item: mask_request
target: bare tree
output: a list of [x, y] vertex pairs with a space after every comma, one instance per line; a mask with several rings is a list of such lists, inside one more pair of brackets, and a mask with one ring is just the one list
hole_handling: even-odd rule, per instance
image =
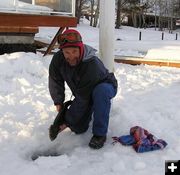
[[157, 7], [155, 8], [157, 8], [159, 13], [158, 16], [158, 23], [159, 29], [161, 32], [164, 28], [168, 28], [169, 32], [171, 33], [174, 27], [173, 20], [174, 22], [174, 1], [162, 0], [158, 0], [157, 5], [156, 3]]
[[98, 23], [99, 15], [99, 10], [100, 0], [97, 0], [97, 4], [95, 12], [94, 19], [93, 27], [96, 27]]
[[163, 29], [163, 21], [162, 23], [163, 19], [163, 1], [162, 0], [158, 0], [159, 12], [159, 20], [158, 21], [159, 31], [162, 31]]
[[76, 16], [78, 20], [78, 24], [79, 24], [82, 13], [82, 11], [85, 9], [83, 8], [88, 8], [84, 5], [87, 4], [88, 0], [76, 0], [76, 5], [75, 16]]
[[125, 16], [129, 14], [130, 12], [131, 14], [130, 9], [130, 7], [132, 3], [135, 3], [140, 1], [138, 0], [116, 0], [116, 5], [117, 3], [116, 8], [116, 23], [115, 28], [120, 28], [123, 20]]
[[115, 28], [120, 28], [123, 18], [122, 12], [125, 12], [125, 7], [129, 0], [117, 0], [117, 4], [116, 17], [116, 24]]
[[144, 13], [144, 9], [145, 9], [143, 5], [141, 5], [140, 1], [138, 1], [132, 0], [134, 1], [130, 1], [130, 7], [132, 18], [134, 28], [135, 27], [142, 27], [142, 14]]
[[98, 23], [99, 15], [99, 10], [100, 0], [90, 0], [91, 4], [91, 13], [90, 26], [96, 27]]
[[91, 4], [91, 15], [90, 22], [90, 26], [93, 26], [93, 22], [94, 16], [93, 18], [94, 14], [94, 10], [95, 0], [90, 0]]
[[119, 29], [121, 25], [121, 19], [122, 5], [122, 0], [117, 0], [117, 5], [116, 18], [116, 23], [115, 28]]

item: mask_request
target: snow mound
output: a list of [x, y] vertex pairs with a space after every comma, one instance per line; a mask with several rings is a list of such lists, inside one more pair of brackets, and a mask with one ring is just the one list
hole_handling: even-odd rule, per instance
[[160, 60], [180, 60], [180, 50], [164, 48], [165, 49], [152, 49], [148, 50], [148, 51], [145, 57], [143, 58], [147, 59]]

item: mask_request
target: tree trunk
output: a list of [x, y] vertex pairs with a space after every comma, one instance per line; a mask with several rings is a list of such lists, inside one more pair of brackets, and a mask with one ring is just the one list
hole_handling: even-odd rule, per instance
[[77, 18], [77, 23], [79, 24], [81, 16], [83, 3], [83, 0], [76, 0], [76, 8], [75, 15]]
[[138, 27], [142, 28], [142, 16], [140, 12], [138, 15]]
[[146, 20], [146, 15], [144, 14], [142, 14], [142, 20], [143, 22], [142, 27], [146, 29], [147, 25]]
[[159, 12], [160, 10], [159, 15], [159, 20], [158, 21], [159, 25], [158, 23], [159, 27], [159, 31], [162, 31], [163, 29], [162, 18], [163, 20], [162, 11], [162, 2], [163, 1], [159, 0]]
[[93, 26], [93, 22], [94, 14], [93, 16], [94, 12], [94, 0], [91, 0], [91, 13], [90, 26]]
[[132, 18], [133, 26], [137, 28], [137, 16], [135, 12], [132, 12]]
[[157, 27], [157, 1], [155, 1], [155, 31]]
[[79, 24], [80, 19], [78, 18], [79, 14], [79, 0], [76, 0], [75, 9], [75, 15], [77, 18], [77, 23]]
[[95, 11], [94, 20], [94, 22], [93, 27], [96, 27], [98, 23], [99, 15], [99, 10], [100, 0], [98, 0], [97, 3], [97, 7]]
[[122, 0], [118, 0], [117, 4], [117, 8], [116, 19], [116, 24], [115, 28], [119, 29], [121, 25], [121, 4], [122, 6], [121, 1]]
[[170, 22], [170, 33], [173, 33], [173, 17], [171, 17]]

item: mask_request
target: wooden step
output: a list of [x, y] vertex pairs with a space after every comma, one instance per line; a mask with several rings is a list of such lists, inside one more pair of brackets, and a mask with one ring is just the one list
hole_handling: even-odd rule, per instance
[[119, 58], [117, 57], [113, 60], [117, 63], [121, 63], [135, 65], [145, 64], [149, 65], [162, 66], [175, 67], [180, 68], [180, 60], [158, 60], [148, 59], [138, 58], [123, 57]]
[[0, 32], [1, 34], [6, 33], [33, 33], [34, 34], [39, 32], [39, 31], [38, 27], [27, 27], [13, 26], [0, 26]]

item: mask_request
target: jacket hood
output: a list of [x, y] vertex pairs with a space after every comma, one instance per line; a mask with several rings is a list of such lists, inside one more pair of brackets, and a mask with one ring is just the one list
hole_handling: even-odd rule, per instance
[[95, 55], [96, 57], [96, 54], [95, 54], [97, 50], [92, 47], [88, 45], [85, 45], [84, 43], [84, 53], [82, 61], [84, 62], [92, 60]]

